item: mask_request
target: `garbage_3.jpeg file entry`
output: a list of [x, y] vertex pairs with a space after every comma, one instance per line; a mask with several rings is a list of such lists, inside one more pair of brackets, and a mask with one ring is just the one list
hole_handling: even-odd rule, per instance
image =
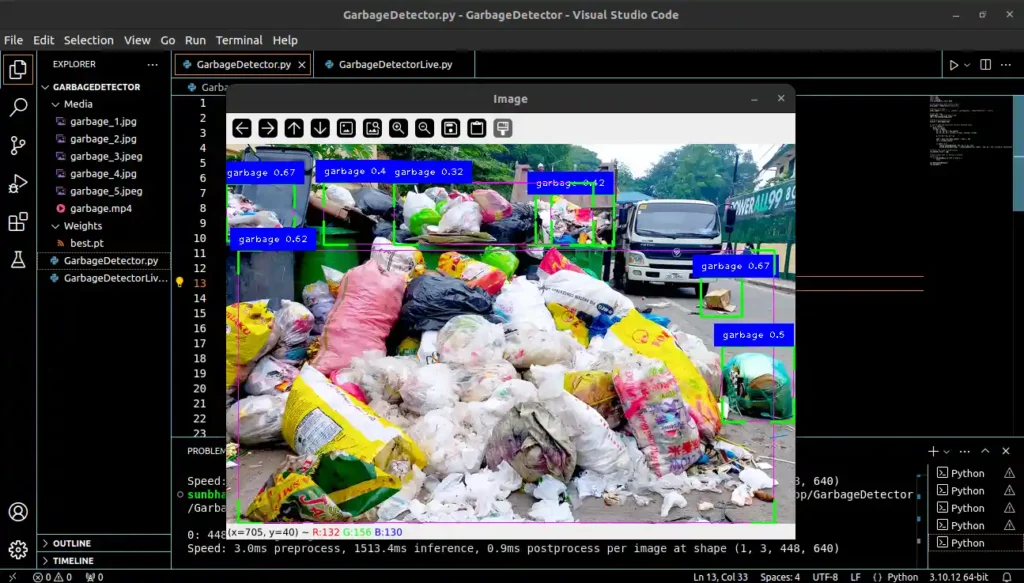
[[[354, 144], [228, 145], [227, 152], [226, 366], [229, 524], [300, 523], [308, 536], [324, 536], [326, 525], [438, 537], [443, 523], [487, 523], [489, 536], [516, 537], [519, 526], [548, 524], [545, 535], [581, 537], [617, 536], [636, 523], [636, 537], [731, 537], [707, 522], [766, 528], [794, 523], [795, 348], [794, 295], [779, 291], [795, 271], [795, 241], [787, 239], [795, 211], [795, 144], [677, 144], [646, 145], [546, 144]], [[587, 523], [615, 523], [612, 534], [564, 528]]]

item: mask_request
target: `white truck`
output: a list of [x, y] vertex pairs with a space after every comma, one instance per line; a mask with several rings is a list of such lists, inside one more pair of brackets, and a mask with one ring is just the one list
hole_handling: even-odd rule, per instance
[[636, 203], [620, 214], [617, 235], [614, 273], [616, 284], [627, 293], [635, 292], [639, 284], [654, 284], [694, 289], [696, 295], [706, 294], [710, 285], [717, 280], [695, 278], [692, 273], [693, 255], [721, 253], [723, 249], [722, 236], [723, 227], [718, 207], [713, 203], [701, 200], [655, 199]]

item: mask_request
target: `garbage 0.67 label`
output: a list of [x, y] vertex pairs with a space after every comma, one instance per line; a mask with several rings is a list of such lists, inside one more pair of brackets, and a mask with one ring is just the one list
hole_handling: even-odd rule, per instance
[[697, 278], [773, 278], [777, 276], [777, 257], [773, 254], [714, 254], [712, 255], [696, 255], [693, 259], [693, 276]]

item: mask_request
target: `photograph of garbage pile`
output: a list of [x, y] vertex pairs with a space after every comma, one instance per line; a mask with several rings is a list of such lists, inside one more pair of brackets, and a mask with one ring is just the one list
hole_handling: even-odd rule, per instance
[[[308, 176], [296, 203], [291, 189], [228, 185], [228, 228], [317, 227], [324, 247], [305, 252], [230, 253], [226, 273], [226, 403], [229, 522], [750, 522], [795, 517], [791, 507], [780, 513], [777, 496], [792, 501], [792, 485], [776, 478], [772, 424], [756, 449], [732, 433], [743, 413], [722, 406], [721, 397], [741, 384], [758, 387], [761, 400], [781, 400], [789, 389], [784, 369], [768, 383], [724, 373], [719, 351], [608, 283], [607, 251], [560, 247], [567, 243], [611, 242], [614, 196], [591, 207], [593, 197], [553, 197], [540, 211], [512, 185], [316, 184], [315, 163], [324, 159], [472, 159], [475, 183], [521, 182], [526, 173], [567, 167], [556, 149], [572, 152], [581, 146], [228, 146], [228, 160], [308, 160]], [[616, 162], [592, 158], [571, 168], [616, 171]]]

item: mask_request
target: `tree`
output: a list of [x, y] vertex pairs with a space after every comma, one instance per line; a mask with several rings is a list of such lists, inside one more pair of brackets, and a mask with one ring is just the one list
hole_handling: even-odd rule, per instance
[[[647, 193], [658, 198], [690, 199], [705, 200], [721, 205], [731, 194], [752, 191], [759, 171], [750, 152], [740, 150], [733, 144], [689, 144], [666, 154], [651, 169], [642, 182]], [[737, 154], [740, 159], [736, 166]], [[733, 184], [735, 171], [735, 189]]]
[[629, 166], [624, 163], [616, 161], [616, 186], [620, 192], [633, 191], [641, 187], [639, 182], [634, 176]]

